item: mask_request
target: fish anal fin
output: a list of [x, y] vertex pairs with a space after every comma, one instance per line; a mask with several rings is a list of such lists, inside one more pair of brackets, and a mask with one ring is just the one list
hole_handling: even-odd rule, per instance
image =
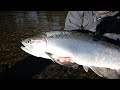
[[99, 72], [100, 68], [91, 66], [90, 68], [91, 68], [98, 76], [103, 77], [105, 76]]
[[105, 68], [101, 70], [105, 70], [103, 72], [106, 78], [107, 77], [109, 79], [120, 79], [120, 75], [115, 69]]
[[101, 67], [97, 67], [91, 66], [93, 67], [90, 67], [96, 74], [102, 77], [105, 77], [109, 79], [119, 79], [120, 78], [120, 74], [114, 69], [107, 68]]
[[120, 74], [120, 69], [115, 70]]

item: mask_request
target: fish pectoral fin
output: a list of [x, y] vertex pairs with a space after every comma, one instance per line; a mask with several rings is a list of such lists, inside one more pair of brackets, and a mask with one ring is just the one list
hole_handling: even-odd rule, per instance
[[101, 77], [105, 77], [109, 79], [119, 79], [120, 78], [120, 74], [115, 70], [109, 68], [97, 67], [91, 66], [90, 68], [98, 75]]
[[[63, 62], [62, 64], [60, 61], [61, 58], [65, 58], [54, 54], [51, 54], [51, 53], [45, 52], [49, 56], [53, 62], [55, 62], [61, 65], [68, 66], [68, 67], [71, 66], [71, 67], [76, 68], [80, 65], [76, 64], [76, 63], [71, 63], [71, 62]], [[66, 58], [66, 57], [65, 57]]]
[[87, 72], [88, 72], [89, 68], [90, 67], [84, 66], [83, 65], [83, 69]]
[[46, 52], [45, 52], [51, 59], [52, 61], [57, 63], [61, 65], [63, 65], [63, 64], [59, 62], [60, 57], [56, 55]]

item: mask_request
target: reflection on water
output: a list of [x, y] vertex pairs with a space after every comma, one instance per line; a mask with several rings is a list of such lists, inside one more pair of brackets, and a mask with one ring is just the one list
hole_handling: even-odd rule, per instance
[[[53, 24], [53, 27], [52, 28], [53, 30], [61, 29], [60, 23], [58, 23], [60, 21], [60, 18], [57, 15], [56, 17], [52, 17], [53, 20], [53, 23], [52, 24]], [[56, 23], [57, 22], [57, 23]]]
[[25, 20], [26, 24], [28, 21], [29, 23], [28, 22], [29, 26], [32, 26], [36, 28], [39, 24], [38, 13], [39, 12], [33, 11], [29, 12], [31, 11], [26, 11], [24, 15], [25, 15]]
[[[39, 13], [40, 26], [39, 28], [42, 30], [42, 29], [49, 30], [49, 25], [48, 20], [49, 22], [47, 15], [48, 14], [44, 11], [43, 13], [43, 11]], [[46, 26], [48, 27], [45, 27]]]
[[64, 27], [64, 22], [66, 17], [67, 11], [66, 12], [64, 11], [54, 12], [56, 11], [25, 11], [23, 12], [17, 12], [15, 17], [14, 18], [17, 25], [15, 26], [22, 28], [22, 27], [25, 28], [33, 28], [43, 30], [50, 30], [63, 29]]
[[[1, 25], [3, 26], [0, 25], [2, 27], [4, 28], [6, 25], [7, 30], [8, 29], [14, 27], [18, 28], [17, 29], [21, 28], [25, 28], [27, 29], [31, 28], [36, 29], [43, 29], [41, 30], [46, 29], [50, 30], [55, 29], [53, 30], [64, 28], [64, 22], [66, 17], [67, 11], [57, 11], [59, 12], [55, 11], [11, 11], [9, 12], [0, 12], [0, 24], [3, 24]], [[11, 26], [12, 24], [12, 27]], [[11, 27], [8, 27], [9, 26]]]

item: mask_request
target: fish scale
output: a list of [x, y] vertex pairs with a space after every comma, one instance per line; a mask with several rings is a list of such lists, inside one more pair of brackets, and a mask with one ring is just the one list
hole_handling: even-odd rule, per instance
[[[65, 34], [60, 34], [59, 38], [55, 37], [57, 39], [55, 39], [51, 37], [49, 37], [47, 38], [48, 42], [48, 52], [50, 52], [54, 54], [57, 52], [61, 57], [60, 53], [61, 54], [64, 54], [61, 52], [65, 52], [66, 50], [66, 56], [68, 52], [68, 56], [70, 51], [71, 52], [73, 53], [71, 55], [75, 57], [78, 56], [79, 56], [78, 60], [74, 62], [81, 64], [85, 62], [86, 62], [88, 66], [89, 63], [89, 66], [93, 66], [95, 61], [96, 62], [98, 62], [94, 64], [96, 65], [94, 66], [103, 67], [114, 69], [118, 69], [120, 66], [119, 67], [120, 59], [118, 60], [116, 59], [119, 59], [115, 57], [120, 57], [120, 51], [119, 51], [115, 48], [111, 48], [107, 46], [107, 47], [104, 45], [102, 45], [106, 43], [104, 42], [105, 43], [96, 42], [91, 39], [92, 40], [88, 40], [91, 38], [87, 39], [89, 38], [84, 36], [86, 35], [78, 35], [80, 36], [76, 39], [75, 37], [71, 37], [72, 35], [73, 34], [69, 35], [70, 37], [66, 39], [65, 36], [63, 36], [65, 37], [61, 36]], [[113, 54], [115, 55], [109, 60], [107, 59], [109, 59], [108, 55], [110, 56], [114, 55]], [[98, 58], [100, 59], [96, 61], [95, 57], [100, 57], [102, 58]], [[59, 47], [60, 50], [56, 51]], [[98, 56], [94, 56], [96, 55], [97, 52], [98, 54]], [[88, 56], [89, 54], [89, 56], [86, 61], [86, 58]], [[55, 53], [53, 49], [53, 47], [55, 49]], [[115, 66], [113, 66], [113, 63], [115, 63]], [[102, 64], [105, 66], [100, 66]], [[111, 52], [108, 51], [110, 50]], [[83, 60], [84, 58], [85, 60]], [[101, 53], [103, 54], [100, 54]], [[73, 54], [75, 55], [72, 55]], [[106, 61], [103, 61], [104, 60]], [[111, 62], [108, 62], [109, 61]], [[112, 66], [114, 67], [111, 67]]]

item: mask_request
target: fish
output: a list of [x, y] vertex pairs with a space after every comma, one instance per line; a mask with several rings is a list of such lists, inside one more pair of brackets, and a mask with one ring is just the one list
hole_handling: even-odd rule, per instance
[[[108, 79], [119, 79], [120, 77], [120, 46], [107, 41], [108, 40], [103, 39], [97, 40], [94, 39], [94, 33], [87, 30], [54, 30], [52, 31], [42, 31], [38, 34], [32, 37], [27, 38], [21, 41], [22, 44], [21, 49], [27, 53], [37, 57], [39, 57], [52, 60], [52, 61], [57, 63], [61, 65], [68, 66], [75, 66], [77, 67], [79, 65], [83, 66], [83, 68], [87, 73], [89, 70], [90, 69], [98, 75], [98, 76], [107, 78]], [[63, 57], [71, 57], [74, 62], [76, 63], [70, 63], [70, 62], [62, 64], [59, 60]]]

